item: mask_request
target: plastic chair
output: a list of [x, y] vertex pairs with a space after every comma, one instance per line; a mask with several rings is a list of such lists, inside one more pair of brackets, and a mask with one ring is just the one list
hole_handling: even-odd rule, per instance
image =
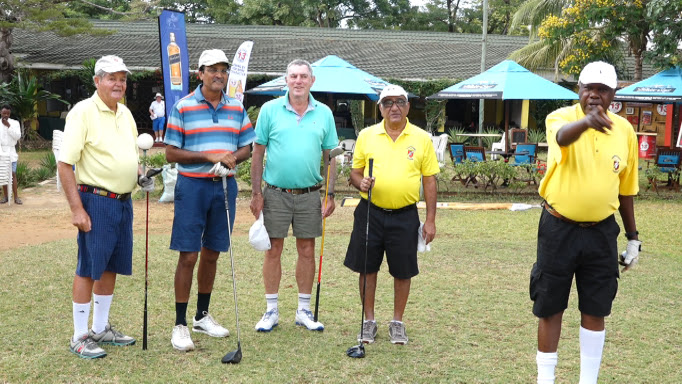
[[6, 197], [8, 201], [7, 205], [8, 204], [12, 204], [13, 200], [12, 191], [12, 172], [11, 159], [9, 153], [0, 153], [0, 186], [7, 186], [7, 190], [8, 192]]
[[535, 178], [535, 174], [538, 169], [536, 162], [537, 162], [537, 144], [517, 144], [513, 155], [514, 159], [513, 166], [521, 166], [525, 167], [529, 174], [529, 178], [526, 180], [527, 184], [533, 183], [538, 184]]
[[449, 138], [449, 134], [442, 134], [440, 135], [431, 137], [434, 149], [436, 153], [437, 160], [441, 168], [445, 165], [445, 152]]
[[[505, 143], [506, 137], [506, 133], [504, 132], [503, 131], [501, 140], [498, 142], [494, 142], [491, 147], [492, 152], [493, 151], [499, 151], [506, 152]], [[496, 154], [492, 154], [491, 157], [492, 160], [497, 160], [500, 156]]]
[[[59, 153], [63, 137], [63, 131], [59, 130], [53, 130], [52, 146], [52, 150], [54, 154], [56, 163], [59, 161]], [[59, 176], [59, 171], [56, 172], [56, 176], [57, 192], [61, 191], [61, 184]]]
[[528, 131], [524, 129], [515, 128], [510, 130], [510, 139], [511, 137], [510, 147], [511, 149], [515, 149], [518, 144], [523, 144], [527, 143], [527, 135]]
[[468, 160], [475, 162], [480, 161], [486, 161], [485, 152], [485, 151], [484, 147], [474, 147], [466, 146], [468, 147], [464, 147], [465, 159]]
[[449, 143], [450, 152], [451, 160], [452, 158], [454, 164], [461, 164], [464, 159], [464, 144], [455, 143], [451, 143], [450, 145]]

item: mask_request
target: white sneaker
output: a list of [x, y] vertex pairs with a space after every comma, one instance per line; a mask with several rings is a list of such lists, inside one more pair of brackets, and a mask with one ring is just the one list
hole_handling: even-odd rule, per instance
[[189, 330], [187, 326], [180, 324], [173, 327], [171, 342], [174, 349], [181, 351], [189, 351], [194, 349], [194, 344], [190, 336]]
[[269, 332], [278, 325], [278, 310], [279, 309], [275, 308], [269, 311], [264, 314], [259, 322], [255, 325], [255, 330], [261, 332]]
[[305, 326], [309, 330], [320, 331], [324, 331], [324, 325], [320, 322], [314, 321], [314, 317], [311, 311], [306, 309], [296, 310], [295, 325]]
[[200, 320], [193, 319], [193, 331], [206, 334], [213, 337], [226, 337], [230, 334], [228, 330], [220, 325], [213, 319], [211, 315], [204, 311], [204, 317]]

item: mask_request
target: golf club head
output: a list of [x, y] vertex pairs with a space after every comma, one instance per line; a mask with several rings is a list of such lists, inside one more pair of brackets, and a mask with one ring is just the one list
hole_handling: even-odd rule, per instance
[[330, 159], [335, 157], [344, 153], [344, 148], [340, 146], [338, 146], [334, 148], [329, 152], [329, 157]]
[[361, 342], [360, 344], [352, 347], [347, 350], [347, 356], [353, 358], [364, 358], [365, 356], [365, 350], [364, 346]]
[[154, 177], [155, 176], [162, 172], [162, 168], [152, 168], [148, 169], [145, 176], [148, 178]]
[[221, 362], [225, 364], [237, 364], [241, 361], [242, 357], [242, 355], [241, 346], [239, 345], [237, 350], [235, 351], [229, 352], [222, 358]]

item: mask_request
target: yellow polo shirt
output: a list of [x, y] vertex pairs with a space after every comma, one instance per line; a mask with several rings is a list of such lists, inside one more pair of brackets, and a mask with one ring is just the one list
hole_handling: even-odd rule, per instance
[[102, 188], [112, 192], [121, 194], [131, 192], [137, 183], [138, 162], [137, 131], [136, 124], [130, 111], [125, 105], [118, 103], [116, 114], [103, 102], [95, 92], [93, 96], [76, 104], [67, 115], [63, 139], [58, 161], [76, 165], [76, 182]]
[[546, 117], [547, 137], [549, 148], [546, 174], [539, 187], [539, 194], [555, 209], [564, 216], [575, 221], [588, 222], [601, 221], [615, 212], [619, 207], [618, 195], [632, 196], [639, 192], [638, 175], [638, 150], [637, 139], [633, 128], [627, 120], [610, 112], [606, 112], [613, 123], [610, 133], [601, 133], [593, 129], [586, 130], [576, 141], [565, 147], [560, 147], [556, 140], [557, 133], [565, 124], [579, 120], [585, 116], [580, 105], [576, 104], [553, 112]]
[[[380, 207], [388, 209], [396, 209], [418, 202], [421, 179], [421, 175], [428, 176], [436, 175], [440, 171], [430, 135], [426, 132], [408, 121], [406, 127], [395, 142], [386, 133], [383, 120], [378, 124], [371, 126], [361, 131], [357, 139], [353, 156], [353, 168], [364, 168], [364, 175], [369, 176], [369, 159], [373, 157], [373, 175], [375, 182], [372, 192], [372, 203]], [[361, 192], [361, 196], [367, 200], [367, 193]]]

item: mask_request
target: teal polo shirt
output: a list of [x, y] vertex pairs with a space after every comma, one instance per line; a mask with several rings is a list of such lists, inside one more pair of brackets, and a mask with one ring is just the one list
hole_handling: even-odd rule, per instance
[[321, 162], [323, 150], [329, 150], [334, 148], [339, 144], [332, 112], [325, 104], [319, 102], [309, 95], [309, 105], [303, 116], [299, 116], [290, 105], [287, 91], [286, 96], [267, 102], [262, 107], [256, 125], [256, 143], [266, 146], [266, 159], [263, 178], [267, 184], [286, 189], [311, 187], [323, 181], [321, 173]]

